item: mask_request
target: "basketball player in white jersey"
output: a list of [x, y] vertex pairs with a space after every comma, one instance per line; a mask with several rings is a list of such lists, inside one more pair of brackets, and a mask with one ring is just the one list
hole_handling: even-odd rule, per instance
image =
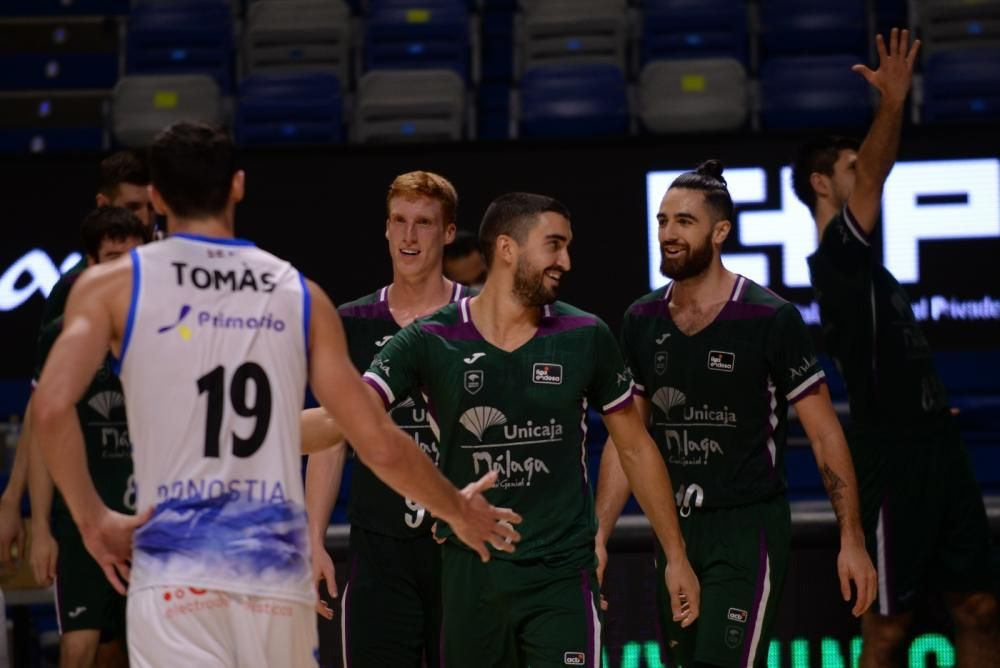
[[[486, 543], [509, 552], [519, 537], [512, 524], [521, 520], [513, 511], [491, 507], [479, 493], [496, 479], [489, 475], [460, 492], [448, 483], [410, 437], [397, 429], [366, 389], [348, 357], [340, 321], [327, 295], [286, 262], [233, 235], [234, 208], [244, 194], [244, 173], [235, 168], [231, 142], [225, 132], [208, 126], [183, 122], [163, 130], [149, 151], [154, 208], [167, 217], [169, 240], [136, 249], [127, 258], [86, 271], [68, 301], [63, 332], [53, 347], [33, 398], [33, 414], [44, 456], [89, 550], [119, 592], [130, 580], [127, 609], [129, 655], [131, 666], [316, 666], [318, 654], [312, 579], [301, 478], [299, 418], [307, 377], [318, 400], [335, 418], [370, 468], [392, 487], [452, 524], [462, 539], [487, 560]], [[117, 359], [127, 402], [140, 516], [132, 517], [111, 512], [101, 501], [88, 474], [75, 405], [109, 347]]]

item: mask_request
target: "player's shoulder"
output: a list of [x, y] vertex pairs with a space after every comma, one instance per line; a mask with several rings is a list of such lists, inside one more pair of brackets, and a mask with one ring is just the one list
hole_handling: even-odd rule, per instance
[[739, 300], [739, 311], [750, 317], [771, 318], [777, 318], [784, 319], [801, 317], [796, 306], [768, 288], [744, 277], [739, 277], [746, 282]]
[[338, 312], [342, 318], [349, 318], [370, 319], [384, 315], [382, 311], [388, 312], [385, 299], [382, 296], [385, 291], [385, 287], [381, 289], [353, 300], [343, 303], [338, 306]]
[[607, 325], [599, 316], [564, 302], [557, 301], [544, 307], [541, 328], [545, 333], [560, 333], [583, 329], [608, 329]]
[[626, 317], [638, 317], [661, 316], [667, 312], [663, 305], [670, 283], [667, 284], [644, 295], [635, 300], [626, 310]]

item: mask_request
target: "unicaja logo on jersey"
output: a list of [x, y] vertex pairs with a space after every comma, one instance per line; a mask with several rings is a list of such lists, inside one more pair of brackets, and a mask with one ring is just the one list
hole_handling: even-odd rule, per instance
[[670, 387], [663, 387], [656, 391], [652, 398], [652, 403], [660, 409], [664, 414], [668, 415], [671, 408], [685, 405], [687, 400], [686, 395], [678, 389]]
[[110, 419], [110, 414], [113, 409], [124, 405], [124, 399], [120, 392], [109, 390], [100, 393], [92, 397], [88, 403], [92, 409], [106, 419]]
[[507, 419], [505, 415], [496, 408], [485, 406], [479, 406], [466, 410], [459, 419], [460, 424], [473, 434], [482, 443], [484, 432], [492, 426], [503, 425], [507, 423]]
[[192, 330], [183, 322], [191, 310], [191, 306], [187, 304], [183, 304], [180, 309], [179, 315], [174, 323], [161, 327], [156, 331], [159, 335], [170, 331], [176, 329], [184, 341], [189, 341], [192, 335]]

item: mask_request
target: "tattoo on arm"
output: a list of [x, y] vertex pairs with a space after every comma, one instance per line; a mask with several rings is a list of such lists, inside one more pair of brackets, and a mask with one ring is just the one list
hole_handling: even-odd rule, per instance
[[835, 512], [839, 526], [844, 524], [843, 493], [847, 485], [827, 463], [821, 471], [824, 485], [827, 491]]

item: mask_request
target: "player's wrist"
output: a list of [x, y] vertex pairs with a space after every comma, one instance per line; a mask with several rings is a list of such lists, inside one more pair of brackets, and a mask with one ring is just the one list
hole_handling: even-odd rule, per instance
[[863, 532], [861, 531], [859, 527], [846, 527], [842, 529], [840, 537], [840, 543], [842, 548], [865, 548], [865, 540]]

